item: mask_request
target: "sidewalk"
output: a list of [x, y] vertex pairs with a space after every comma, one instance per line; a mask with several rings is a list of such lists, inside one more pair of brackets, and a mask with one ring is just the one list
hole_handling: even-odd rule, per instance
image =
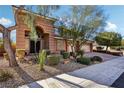
[[18, 87], [21, 88], [107, 88], [108, 86], [101, 85], [94, 82], [93, 81], [81, 78], [80, 78], [66, 74], [62, 74], [60, 75], [59, 75], [55, 77], [50, 78], [43, 80], [38, 81], [25, 85]]

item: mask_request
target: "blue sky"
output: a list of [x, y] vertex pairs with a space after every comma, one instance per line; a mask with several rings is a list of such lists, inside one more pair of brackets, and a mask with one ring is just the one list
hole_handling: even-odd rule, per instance
[[[122, 36], [124, 36], [124, 17], [123, 19], [124, 15], [124, 6], [116, 6], [118, 5], [114, 6], [115, 5], [109, 6], [106, 5], [104, 6], [103, 7], [105, 14], [107, 14], [109, 16], [106, 22], [107, 23], [106, 30], [110, 31], [114, 31], [120, 33], [121, 33]], [[9, 6], [3, 5], [5, 6], [0, 6], [0, 24], [1, 22], [4, 26], [8, 27], [12, 25], [15, 25], [15, 21], [12, 8], [13, 7]], [[68, 9], [70, 8], [67, 6], [61, 6], [60, 10], [55, 13], [56, 16], [60, 16], [66, 14], [64, 13], [69, 13]], [[14, 41], [16, 41], [16, 31], [12, 31], [11, 35], [11, 39]]]

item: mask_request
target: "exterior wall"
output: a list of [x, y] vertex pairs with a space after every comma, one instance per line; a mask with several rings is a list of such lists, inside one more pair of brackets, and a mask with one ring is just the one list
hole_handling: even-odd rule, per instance
[[[18, 27], [17, 26], [16, 32], [17, 36], [16, 34], [16, 41], [17, 47], [15, 48], [20, 49], [28, 49], [28, 47], [29, 47], [27, 43], [29, 43], [27, 39], [25, 37], [25, 31], [29, 30], [30, 31], [28, 27], [25, 25], [24, 20], [22, 16], [25, 16], [27, 12], [24, 11], [26, 10], [22, 11], [15, 16], [16, 20], [16, 23]], [[36, 26], [40, 27], [41, 28], [42, 28], [44, 34], [48, 34], [47, 39], [45, 37], [45, 41], [41, 42], [43, 43], [44, 42], [48, 42], [46, 46], [48, 47], [51, 52], [55, 52], [55, 44], [54, 35], [54, 31], [53, 33], [54, 28], [52, 24], [52, 21], [49, 20], [39, 16], [36, 16], [36, 18], [35, 22]], [[48, 46], [49, 44], [49, 48]]]
[[92, 52], [92, 45], [88, 43], [84, 44], [86, 45], [83, 45], [81, 49], [85, 51], [83, 52]]
[[[55, 39], [53, 29], [54, 31], [53, 23], [52, 25], [53, 21], [46, 19], [40, 16], [36, 16], [35, 22], [36, 28], [37, 26], [40, 27], [42, 29], [44, 36], [42, 41], [41, 39], [41, 48], [45, 48], [50, 50], [52, 53], [56, 53], [54, 52], [58, 53], [61, 50], [66, 50], [66, 46], [67, 47], [67, 51], [69, 51], [70, 53], [71, 49], [70, 51], [70, 46], [67, 46], [65, 42], [65, 40], [61, 39]], [[25, 33], [26, 31], [30, 31], [30, 29], [25, 25], [24, 21], [23, 17], [24, 19], [24, 16], [28, 13], [25, 10], [20, 12], [15, 16], [17, 26], [18, 26], [16, 30], [16, 49], [24, 49], [28, 51], [31, 49], [29, 47], [30, 45], [29, 39], [25, 38]], [[62, 40], [63, 42], [64, 43], [59, 46], [57, 46], [57, 40]], [[88, 45], [83, 48], [87, 49], [85, 48], [88, 47], [87, 50], [88, 48], [91, 52], [92, 48], [91, 44]], [[63, 46], [63, 49], [59, 49], [56, 47], [60, 47]]]
[[[55, 43], [56, 43], [55, 47], [57, 52], [59, 53], [60, 50], [66, 50], [66, 45], [65, 40], [60, 39], [55, 39]], [[85, 51], [86, 52], [92, 52], [93, 48], [93, 47], [92, 43], [85, 43], [82, 47], [81, 49]], [[69, 45], [67, 45], [67, 51], [69, 52], [73, 51], [71, 49], [71, 46]], [[58, 42], [57, 41], [59, 40], [59, 42], [64, 42], [62, 43], [57, 45]], [[59, 50], [58, 48], [59, 46]]]
[[56, 52], [60, 52], [60, 50], [65, 50], [66, 52], [66, 45], [65, 40], [59, 39], [54, 39], [55, 41], [55, 48]]

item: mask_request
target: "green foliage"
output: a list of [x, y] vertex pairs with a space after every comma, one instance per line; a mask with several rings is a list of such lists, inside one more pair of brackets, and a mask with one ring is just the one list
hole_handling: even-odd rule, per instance
[[36, 30], [35, 23], [34, 24], [35, 18], [36, 17], [32, 14], [27, 14], [25, 17], [25, 18], [24, 22], [31, 31], [30, 34], [30, 39], [36, 41], [38, 37]]
[[91, 56], [91, 61], [95, 61], [102, 62], [103, 60], [101, 57], [97, 56], [93, 56], [92, 58]]
[[124, 39], [122, 39], [121, 44], [121, 46], [124, 46]]
[[0, 82], [3, 82], [8, 80], [9, 79], [13, 77], [13, 76], [10, 72], [2, 70], [1, 68], [0, 70]]
[[38, 59], [40, 66], [40, 70], [43, 70], [43, 67], [45, 63], [46, 59], [46, 51], [44, 50], [40, 50], [39, 57], [39, 61]]
[[60, 54], [63, 55], [64, 52], [67, 52], [64, 50], [60, 50]]
[[51, 54], [50, 50], [46, 49], [45, 48], [46, 51], [46, 55], [50, 55]]
[[77, 51], [77, 56], [83, 56], [84, 54], [84, 50], [81, 50]]
[[47, 58], [48, 64], [51, 65], [57, 65], [60, 61], [60, 55], [49, 55]]
[[63, 55], [64, 60], [65, 59], [69, 58], [69, 56], [70, 56], [68, 52], [64, 52]]
[[77, 62], [81, 64], [90, 65], [91, 63], [91, 62], [90, 58], [86, 57], [79, 57], [81, 58], [77, 58]]
[[99, 45], [112, 46], [120, 46], [121, 44], [121, 42], [122, 38], [120, 34], [115, 32], [102, 32], [98, 34], [95, 39], [96, 41]]
[[[36, 12], [40, 15], [44, 16], [44, 17], [52, 15], [52, 12], [55, 10], [59, 9], [59, 6], [55, 5], [54, 6], [50, 5], [42, 5], [34, 6], [30, 5], [32, 6], [26, 6], [25, 8], [29, 11], [34, 12], [33, 8], [35, 7], [36, 9], [35, 13]], [[22, 17], [24, 18], [24, 22], [31, 31], [30, 34], [30, 39], [31, 39], [35, 41], [36, 41], [38, 37], [36, 29], [35, 22], [36, 16], [35, 15], [31, 13], [27, 13], [27, 15]]]
[[[62, 23], [61, 21], [62, 25], [59, 29], [60, 29], [60, 35], [66, 39], [71, 39], [68, 42], [68, 44], [74, 47], [76, 47], [77, 41], [79, 41], [79, 48], [81, 48], [81, 47], [87, 40], [92, 39], [93, 39], [93, 38], [96, 33], [98, 29], [101, 30], [100, 28], [104, 27], [106, 19], [106, 16], [105, 16], [103, 11], [102, 8], [101, 8], [97, 6], [72, 6], [70, 11], [71, 15], [66, 18], [67, 19], [66, 22], [65, 21]], [[64, 24], [64, 22], [67, 23], [68, 23], [68, 25]], [[68, 22], [68, 20], [72, 20], [69, 23]], [[72, 50], [73, 52], [73, 47]], [[76, 48], [75, 50], [77, 51]]]

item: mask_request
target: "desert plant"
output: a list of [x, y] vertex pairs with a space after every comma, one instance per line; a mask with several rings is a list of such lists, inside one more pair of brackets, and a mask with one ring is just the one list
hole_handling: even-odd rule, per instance
[[3, 53], [4, 59], [9, 60], [9, 57], [7, 53]]
[[84, 50], [81, 50], [77, 51], [77, 56], [83, 56], [84, 54]]
[[44, 50], [40, 50], [39, 56], [38, 59], [40, 66], [40, 70], [44, 70], [43, 67], [45, 63], [46, 59], [46, 51]]
[[95, 61], [102, 62], [103, 60], [101, 57], [97, 56], [93, 56], [92, 58], [91, 56], [91, 61]]
[[63, 55], [64, 60], [65, 59], [69, 58], [69, 53], [68, 52], [64, 52]]
[[67, 52], [64, 50], [60, 50], [60, 54], [63, 55], [64, 52]]
[[50, 55], [51, 53], [51, 51], [47, 49], [44, 51], [46, 51], [46, 55]]
[[25, 53], [25, 49], [17, 49], [16, 52], [16, 56], [17, 56], [19, 61], [22, 62], [24, 61]]
[[79, 57], [81, 58], [77, 58], [77, 62], [82, 64], [89, 65], [91, 64], [91, 62], [90, 58], [86, 57]]
[[17, 49], [16, 52], [16, 56], [21, 59], [25, 57], [25, 49]]
[[70, 56], [76, 57], [74, 56], [76, 56], [76, 53], [74, 52], [70, 52]]
[[0, 82], [3, 82], [8, 80], [9, 79], [13, 77], [13, 76], [10, 72], [2, 70], [1, 68], [0, 70]]
[[48, 63], [48, 65], [57, 65], [60, 61], [60, 55], [50, 55], [47, 57]]

